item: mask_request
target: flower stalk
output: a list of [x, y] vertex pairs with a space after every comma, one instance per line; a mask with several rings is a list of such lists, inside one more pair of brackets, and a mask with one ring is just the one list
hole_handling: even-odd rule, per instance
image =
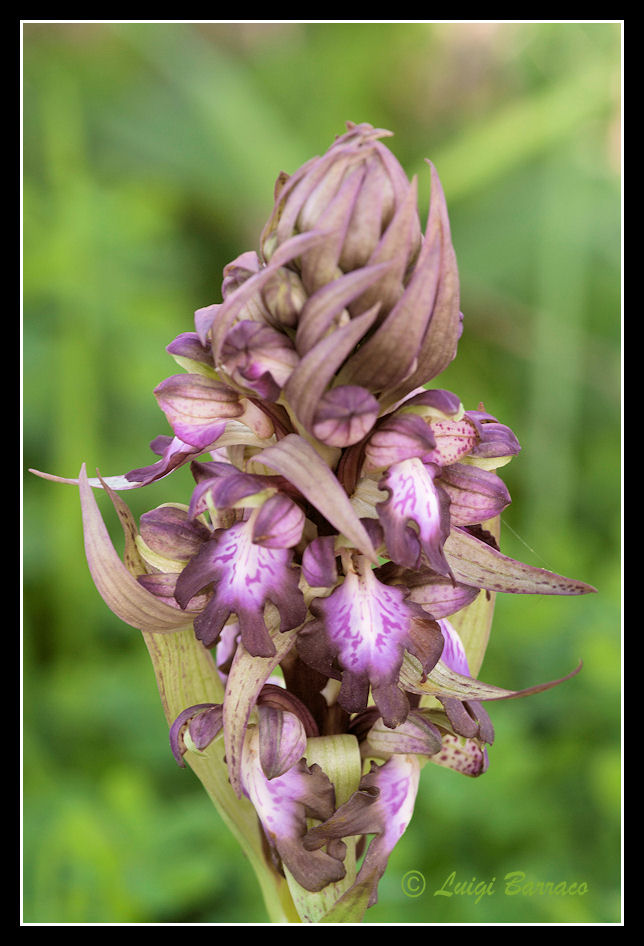
[[[79, 486], [88, 564], [98, 590], [115, 615], [141, 631], [152, 661], [176, 763], [190, 765], [250, 860], [273, 922], [359, 922], [376, 897], [391, 852], [411, 821], [422, 770], [430, 762], [474, 778], [486, 772], [495, 731], [484, 704], [541, 692], [573, 675], [517, 692], [478, 680], [490, 632], [496, 593], [585, 595], [590, 585], [512, 560], [500, 551], [500, 516], [511, 500], [498, 471], [522, 449], [514, 433], [482, 407], [467, 411], [456, 394], [428, 385], [454, 358], [462, 329], [456, 261], [441, 181], [430, 163], [431, 195], [427, 227], [422, 234], [416, 207], [417, 188], [382, 141], [389, 132], [350, 122], [328, 151], [276, 183], [274, 208], [259, 239], [259, 253], [245, 252], [224, 269], [222, 301], [195, 311], [194, 332], [183, 332], [167, 348], [183, 372], [160, 383], [154, 393], [171, 429], [150, 444], [158, 459], [123, 476], [65, 479]], [[137, 524], [118, 493], [153, 483], [189, 463], [196, 484], [191, 496], [147, 512]], [[125, 556], [115, 553], [92, 490], [106, 491], [124, 528]]]

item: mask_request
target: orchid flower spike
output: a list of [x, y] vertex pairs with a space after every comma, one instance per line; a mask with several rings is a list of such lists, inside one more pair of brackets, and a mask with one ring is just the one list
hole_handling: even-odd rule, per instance
[[[433, 164], [428, 222], [423, 234], [417, 210], [417, 189], [383, 141], [389, 132], [352, 121], [326, 152], [276, 181], [274, 206], [254, 251], [243, 252], [224, 269], [221, 300], [196, 310], [194, 328], [178, 335], [166, 349], [183, 371], [160, 382], [154, 393], [171, 429], [150, 444], [157, 460], [120, 476], [63, 480], [79, 484], [87, 558], [97, 589], [117, 616], [143, 632], [155, 668], [170, 730], [170, 747], [178, 764], [190, 763], [248, 852], [274, 917], [332, 921], [359, 920], [374, 902], [390, 853], [411, 821], [422, 768], [428, 761], [474, 778], [487, 771], [495, 731], [484, 704], [539, 692], [567, 678], [516, 691], [477, 680], [487, 642], [495, 594], [581, 595], [595, 590], [587, 584], [512, 560], [499, 549], [499, 517], [512, 501], [498, 471], [522, 449], [513, 431], [481, 406], [468, 411], [455, 393], [428, 385], [455, 357], [462, 326], [457, 268], [443, 190]], [[135, 522], [118, 491], [143, 487], [190, 463], [193, 494], [152, 510]], [[125, 559], [117, 555], [99, 511], [92, 488], [107, 491], [125, 530]]]

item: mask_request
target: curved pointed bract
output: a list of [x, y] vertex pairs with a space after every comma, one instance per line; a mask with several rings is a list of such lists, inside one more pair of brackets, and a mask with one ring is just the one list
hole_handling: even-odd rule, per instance
[[145, 589], [128, 570], [115, 550], [99, 510], [83, 464], [79, 476], [79, 486], [87, 562], [95, 585], [108, 607], [123, 621], [133, 627], [153, 633], [170, 633], [190, 625], [191, 617], [165, 604], [157, 597]]
[[462, 529], [454, 528], [444, 544], [445, 556], [456, 579], [470, 585], [494, 591], [516, 594], [580, 595], [595, 592], [595, 588], [581, 581], [564, 577], [540, 568], [521, 563], [508, 557]]

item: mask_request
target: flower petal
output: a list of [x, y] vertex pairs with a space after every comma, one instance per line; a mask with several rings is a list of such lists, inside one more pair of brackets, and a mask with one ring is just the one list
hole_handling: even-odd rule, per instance
[[374, 307], [336, 330], [318, 342], [302, 359], [285, 386], [284, 397], [293, 407], [299, 420], [307, 429], [311, 429], [316, 411], [321, 397], [333, 378], [334, 373], [347, 355], [359, 342], [374, 322], [377, 312], [377, 306]]
[[304, 839], [304, 847], [308, 850], [315, 850], [331, 840], [358, 834], [365, 835], [374, 834], [357, 877], [356, 884], [368, 877], [372, 878], [372, 889], [369, 905], [373, 905], [377, 900], [377, 885], [386, 868], [389, 856], [411, 820], [419, 781], [419, 765], [415, 755], [393, 755], [382, 767], [372, 763], [370, 772], [363, 776], [358, 791], [324, 823], [309, 830]]
[[359, 712], [366, 707], [370, 687], [376, 704], [386, 724], [391, 727], [398, 725], [406, 718], [409, 708], [407, 697], [399, 685], [399, 674], [405, 650], [416, 653], [429, 669], [438, 659], [443, 646], [443, 640], [436, 625], [416, 605], [405, 602], [405, 591], [397, 586], [387, 586], [378, 581], [372, 570], [364, 560], [358, 574], [352, 571], [329, 597], [312, 601], [310, 609], [318, 620], [305, 625], [298, 634], [297, 649], [304, 662], [329, 676], [341, 676], [332, 666], [335, 659], [341, 670], [342, 684], [338, 698], [339, 704], [348, 712]]
[[252, 542], [252, 522], [238, 522], [227, 529], [217, 530], [212, 538], [187, 565], [177, 581], [176, 599], [183, 608], [193, 596], [209, 584], [214, 583], [213, 595], [202, 614], [195, 619], [195, 633], [206, 647], [213, 647], [231, 612], [237, 616], [244, 645], [253, 656], [273, 656], [275, 649], [265, 625], [264, 608], [269, 601], [279, 610], [282, 631], [290, 630], [303, 622], [306, 616], [306, 605], [299, 589], [297, 571], [291, 567], [292, 555], [291, 550], [266, 548]]
[[295, 714], [267, 704], [258, 705], [260, 760], [262, 770], [267, 779], [271, 780], [282, 775], [295, 765], [306, 753], [307, 736], [303, 724]]
[[372, 428], [378, 415], [379, 405], [375, 397], [363, 388], [355, 386], [337, 386], [326, 392], [322, 397], [315, 413], [312, 431], [317, 440], [331, 446], [346, 447], [361, 441]]
[[305, 515], [301, 507], [283, 493], [276, 493], [265, 501], [260, 508], [253, 524], [252, 542], [267, 548], [292, 548], [300, 542], [305, 522]]
[[369, 438], [364, 450], [365, 462], [364, 472], [382, 470], [404, 460], [423, 456], [431, 451], [436, 445], [432, 431], [423, 418], [414, 414], [403, 414], [401, 415], [389, 415], [380, 422]]
[[220, 361], [221, 369], [240, 387], [253, 391], [262, 398], [271, 401], [277, 401], [281, 390], [300, 360], [288, 336], [267, 325], [245, 320], [235, 324], [227, 334], [222, 347]]
[[308, 584], [312, 587], [332, 587], [336, 584], [338, 577], [335, 548], [335, 537], [330, 535], [318, 537], [309, 543], [302, 556], [302, 572]]
[[[379, 488], [389, 490], [388, 501], [377, 504], [378, 515], [385, 534], [385, 540], [389, 556], [396, 563], [411, 568], [420, 567], [424, 555], [430, 567], [439, 574], [451, 576], [450, 568], [443, 553], [443, 544], [449, 534], [449, 504], [446, 495], [435, 482], [427, 467], [416, 457], [393, 465], [386, 472], [379, 484]], [[408, 522], [413, 522], [417, 528], [417, 532], [409, 526]]]
[[242, 778], [241, 769], [244, 743], [251, 713], [268, 679], [278, 665], [286, 656], [294, 645], [295, 630], [284, 633], [278, 630], [275, 622], [269, 619], [268, 632], [274, 648], [274, 655], [266, 657], [257, 657], [250, 654], [241, 641], [238, 645], [228, 675], [224, 700], [224, 731], [225, 749], [230, 783], [238, 798], [242, 793]]
[[409, 600], [418, 603], [435, 621], [458, 612], [474, 601], [478, 594], [478, 589], [437, 574], [430, 569], [407, 569], [392, 562], [388, 562], [376, 570], [377, 577], [386, 584], [399, 584], [409, 590]]
[[484, 522], [500, 514], [510, 504], [511, 499], [505, 483], [495, 473], [465, 463], [457, 463], [441, 469], [438, 480], [450, 499], [450, 521], [452, 525], [459, 526], [472, 525]]
[[[269, 843], [274, 846], [285, 865], [300, 884], [309, 891], [319, 891], [330, 883], [340, 881], [346, 873], [341, 859], [321, 850], [308, 851], [303, 843], [307, 828], [306, 817], [323, 820], [331, 815], [334, 805], [333, 785], [318, 765], [308, 767], [304, 759], [280, 776], [269, 780], [262, 770], [260, 759], [260, 737], [256, 726], [248, 730], [244, 746], [241, 772], [244, 792], [253, 803]], [[335, 846], [334, 853], [344, 853], [344, 848]]]
[[221, 382], [200, 374], [170, 376], [157, 387], [154, 393], [174, 432], [185, 443], [203, 449], [217, 440], [225, 428], [226, 420], [241, 416], [244, 410], [235, 391]]

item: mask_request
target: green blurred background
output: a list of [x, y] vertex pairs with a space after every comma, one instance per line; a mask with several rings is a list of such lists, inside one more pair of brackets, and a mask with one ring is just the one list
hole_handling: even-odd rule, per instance
[[[436, 164], [445, 189], [461, 276], [465, 327], [457, 360], [434, 384], [458, 392], [466, 407], [484, 406], [516, 431], [524, 450], [503, 472], [514, 502], [503, 518], [502, 548], [512, 556], [591, 582], [600, 594], [579, 598], [500, 598], [482, 679], [514, 689], [561, 676], [583, 659], [583, 673], [561, 687], [529, 699], [490, 706], [497, 733], [488, 774], [474, 781], [429, 764], [424, 770], [414, 820], [394, 853], [367, 923], [616, 923], [620, 911], [620, 23], [454, 23], [24, 24], [24, 465], [75, 477], [82, 463], [112, 475], [152, 461], [148, 442], [168, 429], [151, 390], [177, 368], [164, 348], [178, 333], [192, 330], [194, 309], [220, 300], [221, 268], [243, 250], [256, 249], [277, 174], [323, 152], [349, 120], [391, 129], [390, 146], [409, 174], [419, 173], [423, 221], [430, 188], [425, 156]], [[192, 774], [176, 767], [146, 650], [137, 633], [113, 617], [95, 592], [84, 561], [77, 490], [25, 475], [24, 493], [24, 921], [28, 923], [194, 923], [265, 922], [265, 913], [254, 877]], [[185, 471], [125, 498], [137, 516], [162, 502], [189, 500], [191, 476]], [[505, 896], [502, 877], [523, 870], [527, 881], [586, 883], [585, 896]], [[453, 871], [457, 881], [496, 881], [493, 896], [432, 896]], [[417, 898], [406, 898], [400, 883], [409, 870], [422, 871], [428, 888]]]

